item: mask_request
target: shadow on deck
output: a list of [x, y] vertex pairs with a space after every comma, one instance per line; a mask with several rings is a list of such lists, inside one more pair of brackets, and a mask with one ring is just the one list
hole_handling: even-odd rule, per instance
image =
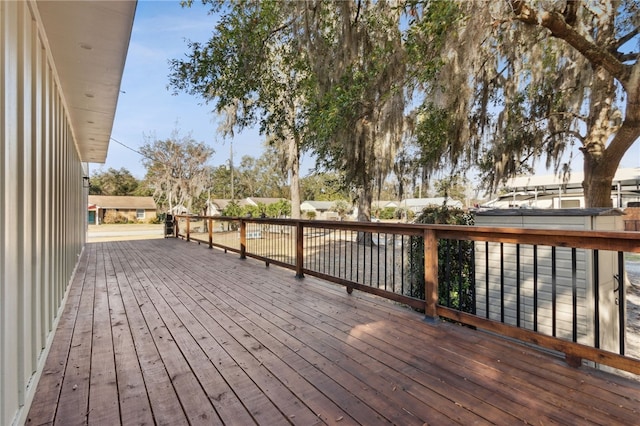
[[315, 424], [416, 424], [637, 424], [640, 395], [640, 383], [585, 367], [574, 369], [555, 356], [485, 333], [447, 323], [427, 324], [422, 315], [377, 297], [356, 292], [349, 296], [343, 288], [314, 278], [296, 279], [293, 272], [264, 264], [175, 239], [88, 243], [79, 265], [26, 424], [238, 424], [242, 425]]

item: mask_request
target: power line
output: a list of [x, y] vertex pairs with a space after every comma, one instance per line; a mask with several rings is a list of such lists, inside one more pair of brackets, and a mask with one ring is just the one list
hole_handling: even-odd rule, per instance
[[146, 158], [150, 158], [148, 157], [139, 151], [119, 141], [112, 137], [110, 137], [111, 140], [124, 147]]

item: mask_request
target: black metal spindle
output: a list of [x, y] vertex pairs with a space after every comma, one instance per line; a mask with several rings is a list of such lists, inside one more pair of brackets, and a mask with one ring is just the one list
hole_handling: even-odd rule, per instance
[[517, 327], [521, 327], [521, 265], [521, 249], [520, 244], [516, 244], [516, 321]]
[[471, 249], [471, 256], [470, 275], [469, 280], [470, 278], [470, 288], [472, 300], [471, 313], [474, 315], [477, 315], [476, 308], [477, 299], [476, 294], [476, 278], [475, 261], [476, 263], [475, 256], [475, 244], [476, 243], [472, 242]]
[[552, 313], [552, 336], [556, 338], [556, 317], [557, 313], [556, 310], [557, 288], [556, 251], [556, 247], [552, 245], [551, 249], [552, 253]]
[[[402, 236], [401, 245], [401, 287], [404, 295], [404, 287], [405, 289], [404, 282], [405, 284], [404, 275], [405, 268], [404, 265], [405, 242], [405, 237], [404, 235]], [[413, 292], [410, 286], [410, 296], [414, 296]]]
[[373, 287], [373, 233], [372, 231], [371, 236], [371, 237], [367, 243], [366, 243], [369, 248], [369, 286]]
[[461, 310], [463, 309], [463, 266], [462, 268], [463, 263], [462, 242], [461, 240], [457, 240], [458, 250], [458, 267], [457, 265], [458, 271], [458, 309]]
[[571, 303], [573, 307], [573, 341], [576, 342], [578, 341], [578, 261], [576, 258], [576, 250], [574, 246], [571, 249]]
[[577, 319], [577, 263], [576, 248], [572, 248], [571, 254], [572, 258], [572, 310], [573, 308], [572, 317], [572, 336], [573, 342], [577, 342], [577, 336], [578, 332], [577, 330], [578, 326]]
[[486, 318], [489, 319], [490, 311], [490, 289], [489, 272], [490, 268], [489, 267], [489, 243], [487, 240], [485, 243], [485, 289], [486, 293], [485, 294], [486, 314]]
[[350, 242], [350, 260], [349, 264], [350, 276], [350, 280], [353, 280], [353, 246], [354, 248], [353, 240], [353, 236], [354, 232], [353, 229], [350, 233], [349, 244]]
[[625, 356], [625, 335], [626, 331], [625, 314], [626, 301], [625, 296], [624, 265], [624, 252], [618, 251], [618, 273], [617, 277], [618, 285], [618, 302], [619, 340], [619, 354]]
[[376, 287], [380, 288], [379, 287], [380, 281], [380, 234], [378, 231], [377, 236], [376, 252], [377, 260], [377, 269], [376, 274], [377, 272], [377, 277], [375, 281], [373, 281], [373, 277], [371, 280], [373, 285], [373, 282], [376, 282]]
[[388, 242], [388, 233], [384, 233], [385, 237], [384, 256], [384, 289], [386, 290], [388, 289], [387, 284], [387, 272], [386, 272], [388, 268], [387, 260]]
[[538, 248], [536, 244], [533, 247], [533, 308], [533, 330], [536, 331], [538, 330]]
[[[395, 233], [393, 238], [392, 257], [392, 285], [395, 292], [396, 289], [396, 243], [395, 245], [397, 235]], [[405, 294], [402, 288], [401, 289], [401, 294]]]
[[444, 272], [445, 279], [444, 281], [446, 286], [445, 291], [446, 289], [446, 306], [451, 308], [451, 264], [450, 241], [448, 238], [445, 245], [446, 257], [446, 261], [444, 267], [445, 271]]
[[595, 249], [597, 250], [593, 250], [593, 272], [594, 276], [593, 283], [594, 305], [594, 348], [600, 348], [600, 324], [599, 301], [599, 250]]
[[504, 243], [500, 243], [500, 312], [501, 322], [504, 323], [505, 313], [505, 282], [504, 259]]

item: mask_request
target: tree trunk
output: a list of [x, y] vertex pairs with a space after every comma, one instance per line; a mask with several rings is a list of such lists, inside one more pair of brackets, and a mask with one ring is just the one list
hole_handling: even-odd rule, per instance
[[617, 162], [613, 167], [605, 162], [597, 162], [586, 152], [584, 162], [584, 178], [583, 185], [585, 201], [585, 207], [613, 207], [611, 198], [612, 188], [612, 183], [617, 166]]
[[[363, 179], [364, 181], [361, 188], [358, 191], [358, 221], [362, 221], [366, 222], [370, 221], [371, 214], [372, 194], [372, 186], [370, 181], [366, 179]], [[370, 232], [365, 232], [359, 231], [357, 237], [357, 243], [365, 245], [372, 245], [372, 236]]]
[[291, 165], [289, 172], [290, 176], [290, 185], [291, 207], [291, 217], [294, 219], [300, 219], [301, 217], [300, 207], [301, 201], [300, 192], [301, 194], [300, 185], [300, 161], [299, 150], [295, 149], [296, 154], [292, 160]]
[[370, 221], [371, 214], [372, 194], [372, 188], [370, 183], [368, 184], [364, 184], [363, 187], [358, 190], [358, 221]]

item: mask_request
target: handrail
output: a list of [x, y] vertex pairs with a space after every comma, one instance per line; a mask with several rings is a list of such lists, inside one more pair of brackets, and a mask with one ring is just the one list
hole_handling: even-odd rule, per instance
[[[177, 216], [176, 236], [226, 250], [238, 252], [242, 258], [250, 257], [292, 269], [299, 279], [308, 274], [344, 285], [349, 293], [355, 289], [375, 294], [423, 310], [428, 319], [445, 318], [487, 330], [564, 353], [568, 364], [579, 366], [583, 359], [640, 374], [640, 359], [624, 356], [624, 283], [621, 263], [624, 253], [640, 253], [640, 233], [624, 231], [589, 231], [395, 223], [374, 223], [231, 217]], [[538, 247], [552, 247], [553, 266], [548, 266], [552, 289], [553, 333], [539, 331], [537, 319], [532, 328], [521, 324], [521, 272], [520, 247], [528, 247], [536, 260]], [[486, 273], [474, 269], [482, 259], [473, 260], [473, 312], [463, 312], [461, 298], [457, 306], [445, 306], [439, 301], [440, 287], [451, 283], [442, 283], [439, 274], [450, 267], [439, 262], [439, 241], [468, 241], [487, 257], [485, 263]], [[600, 252], [618, 252], [618, 305], [620, 353], [601, 348], [600, 333], [598, 271], [583, 270], [592, 257], [597, 260]], [[503, 247], [514, 245], [517, 249], [517, 271], [501, 269], [501, 274], [517, 275], [517, 325], [505, 320], [505, 277], [500, 277], [500, 311], [502, 319], [491, 317], [489, 310], [495, 301], [489, 286], [490, 265], [489, 244], [500, 246], [500, 263], [504, 263]], [[556, 311], [556, 298], [573, 294], [573, 339], [556, 336], [556, 324], [564, 313]], [[586, 308], [595, 310], [595, 325], [578, 323], [577, 293], [593, 292], [596, 306]], [[480, 290], [477, 275], [486, 274], [486, 317], [475, 313], [475, 307], [482, 305], [475, 299]], [[406, 268], [423, 272], [418, 295], [407, 290], [416, 284], [405, 285]], [[557, 276], [556, 255], [559, 263], [573, 264], [570, 281], [565, 290]], [[404, 257], [410, 246], [422, 243], [421, 264]], [[595, 344], [579, 342], [578, 329], [592, 334]], [[469, 272], [460, 270], [458, 279], [449, 274], [449, 279], [462, 289], [461, 277]], [[592, 274], [595, 288], [585, 287], [584, 280]], [[534, 319], [540, 308], [534, 294]], [[570, 254], [556, 254], [556, 250], [571, 250]], [[576, 253], [582, 249], [591, 251], [586, 254]], [[446, 290], [461, 297], [460, 291]], [[196, 229], [195, 222], [207, 229]], [[580, 261], [583, 269], [576, 266]], [[570, 261], [561, 257], [570, 256]]]

